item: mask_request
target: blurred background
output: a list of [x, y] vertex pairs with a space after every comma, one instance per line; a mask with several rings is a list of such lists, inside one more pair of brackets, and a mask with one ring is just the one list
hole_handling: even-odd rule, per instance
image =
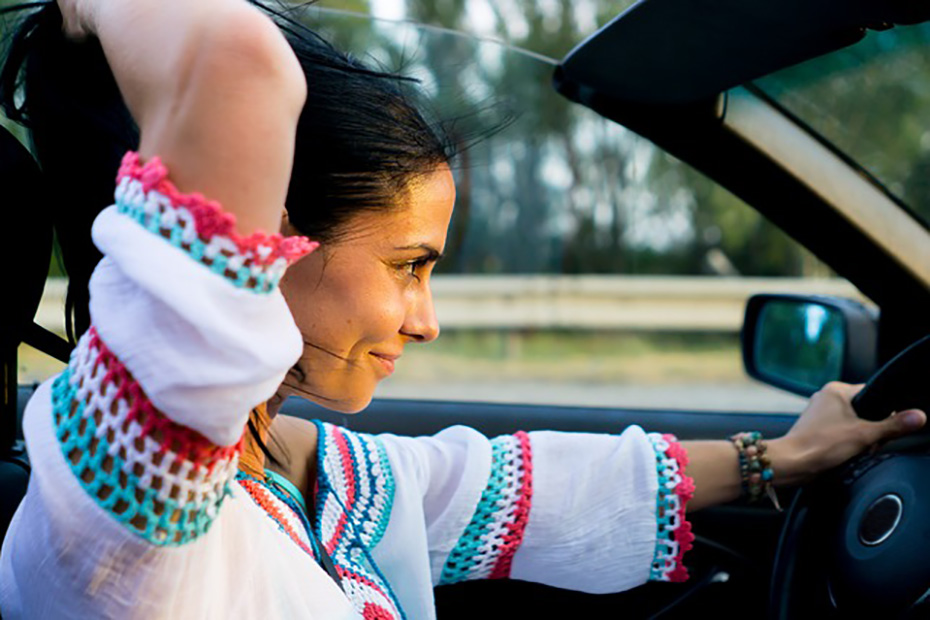
[[[816, 293], [863, 299], [857, 290], [729, 192], [631, 132], [559, 97], [551, 87], [552, 68], [569, 50], [632, 3], [625, 0], [327, 0], [291, 13], [335, 43], [375, 66], [398, 71], [421, 81], [416, 91], [428, 116], [451, 125], [464, 150], [454, 166], [459, 198], [445, 254], [433, 280], [442, 336], [428, 347], [411, 346], [378, 394], [385, 397], [549, 403], [620, 407], [799, 412], [805, 401], [746, 379], [740, 358], [739, 336], [745, 299], [756, 291]], [[865, 166], [924, 215], [930, 214], [930, 185], [921, 171], [930, 170], [930, 134], [918, 130], [929, 93], [921, 80], [902, 88], [901, 74], [930, 73], [923, 32], [872, 33], [863, 46], [891, 46], [896, 52], [877, 58], [844, 51], [765, 78], [758, 85]], [[38, 322], [61, 333], [65, 274], [54, 260]], [[40, 380], [57, 369], [57, 364], [26, 348], [21, 351], [20, 382]], [[859, 98], [839, 96], [858, 88]]]

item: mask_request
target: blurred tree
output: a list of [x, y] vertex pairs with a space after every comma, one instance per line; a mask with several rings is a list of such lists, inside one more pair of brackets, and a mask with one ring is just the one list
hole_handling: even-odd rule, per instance
[[[420, 78], [428, 115], [452, 121], [452, 133], [466, 147], [479, 135], [492, 134], [464, 151], [456, 167], [458, 201], [448, 245], [449, 259], [439, 267], [445, 272], [802, 275], [823, 275], [830, 273], [799, 246], [730, 193], [637, 136], [556, 95], [551, 87], [552, 64], [543, 57], [559, 58], [596, 29], [633, 4], [633, 0], [404, 0], [400, 13], [413, 22], [448, 28], [451, 32], [359, 17], [381, 10], [384, 0], [322, 0], [317, 6], [338, 10], [338, 15], [308, 7], [305, 19], [336, 44], [380, 67]], [[878, 47], [827, 57], [839, 65], [826, 72], [814, 61], [765, 80], [763, 86], [805, 117], [827, 109], [822, 126], [814, 126], [846, 150], [863, 152], [862, 162], [900, 179], [896, 190], [930, 216], [930, 128], [924, 125], [923, 109], [930, 93], [926, 80], [907, 81], [906, 76], [930, 72], [923, 31], [904, 35], [893, 65], [886, 65]], [[506, 123], [513, 110], [519, 111], [513, 124]], [[0, 0], [1, 8], [14, 0]]]

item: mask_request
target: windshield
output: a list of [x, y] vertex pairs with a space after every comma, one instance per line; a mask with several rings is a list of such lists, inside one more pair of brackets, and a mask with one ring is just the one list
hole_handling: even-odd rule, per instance
[[869, 33], [863, 41], [851, 47], [801, 64], [760, 79], [756, 85], [871, 173], [894, 194], [901, 199], [927, 224], [930, 220], [930, 46], [930, 23]]

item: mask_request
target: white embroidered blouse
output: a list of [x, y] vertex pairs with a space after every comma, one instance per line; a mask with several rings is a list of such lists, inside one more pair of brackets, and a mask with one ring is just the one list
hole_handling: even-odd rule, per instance
[[[242, 238], [234, 231], [234, 219], [200, 195], [180, 195], [157, 158], [145, 164], [129, 153], [120, 170], [115, 204], [98, 215], [93, 239], [104, 255], [90, 282], [92, 327], [79, 341], [66, 370], [40, 387], [28, 405], [23, 428], [33, 469], [26, 496], [16, 513], [0, 552], [0, 611], [4, 618], [95, 618], [434, 619], [433, 586], [470, 579], [514, 578], [596, 593], [621, 591], [651, 580], [677, 581], [688, 577], [680, 559], [693, 540], [683, 509], [694, 488], [684, 471], [688, 457], [673, 438], [631, 427], [619, 436], [537, 432], [488, 439], [468, 427], [453, 427], [431, 437], [369, 436], [321, 423], [315, 514], [308, 515], [285, 486], [237, 473], [237, 459], [249, 410], [271, 396], [301, 351], [301, 339], [276, 284], [289, 263], [313, 249], [305, 239], [260, 235]], [[343, 590], [319, 567], [316, 539], [333, 559]]]

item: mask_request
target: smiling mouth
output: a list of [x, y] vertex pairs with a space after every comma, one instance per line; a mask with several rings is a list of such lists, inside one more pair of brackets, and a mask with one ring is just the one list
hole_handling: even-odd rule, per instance
[[371, 352], [370, 355], [372, 355], [386, 372], [389, 375], [393, 373], [395, 368], [395, 362], [401, 355], [393, 355]]

